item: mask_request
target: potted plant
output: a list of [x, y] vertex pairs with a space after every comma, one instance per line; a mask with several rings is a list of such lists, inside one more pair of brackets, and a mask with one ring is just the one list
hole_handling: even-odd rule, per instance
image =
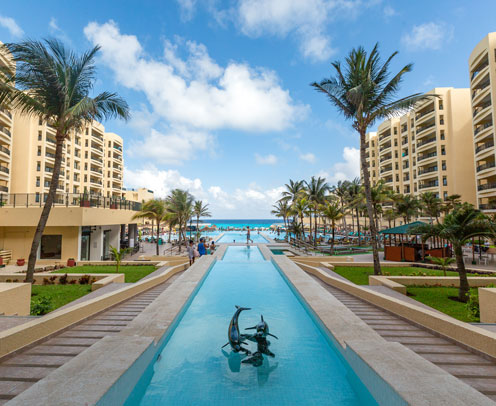
[[18, 258], [16, 262], [17, 266], [23, 266], [25, 263], [25, 259], [23, 258], [19, 259]]
[[76, 262], [74, 258], [69, 258], [67, 261], [67, 267], [72, 267], [76, 266]]

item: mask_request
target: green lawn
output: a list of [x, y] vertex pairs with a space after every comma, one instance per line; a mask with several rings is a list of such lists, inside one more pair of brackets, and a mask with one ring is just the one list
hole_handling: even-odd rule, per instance
[[[373, 274], [373, 267], [364, 267], [342, 266], [335, 266], [334, 271], [352, 282], [359, 285], [369, 285], [368, 276]], [[383, 267], [382, 270], [384, 275], [405, 276], [420, 272], [433, 276], [443, 276], [443, 272], [440, 270], [432, 270], [424, 268], [410, 267]], [[458, 276], [458, 272], [448, 271], [446, 276]]]
[[[152, 265], [121, 265], [119, 269], [119, 273], [125, 273], [125, 282], [132, 283], [136, 282], [151, 273], [156, 270], [156, 267]], [[75, 273], [87, 274], [98, 273], [116, 273], [116, 269], [115, 265], [104, 265], [100, 266], [88, 265], [83, 266], [78, 266], [70, 268], [65, 268], [55, 272], [60, 273], [66, 273], [70, 274]]]
[[[414, 299], [461, 321], [470, 322], [478, 322], [479, 320], [470, 315], [465, 304], [448, 298], [451, 296], [454, 297], [458, 296], [458, 288], [440, 287], [419, 287], [413, 286], [411, 287], [407, 287], [407, 294]], [[477, 294], [477, 289], [472, 287], [471, 292], [473, 294]]]
[[38, 301], [42, 297], [48, 298], [50, 302], [50, 306], [47, 312], [52, 311], [58, 308], [91, 292], [91, 285], [32, 285], [31, 303]]

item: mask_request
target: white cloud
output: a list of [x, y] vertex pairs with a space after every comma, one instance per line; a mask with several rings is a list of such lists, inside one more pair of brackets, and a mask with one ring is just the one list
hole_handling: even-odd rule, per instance
[[392, 7], [388, 5], [384, 7], [383, 12], [385, 17], [388, 18], [395, 16], [398, 14], [396, 10]]
[[142, 187], [146, 182], [146, 187], [154, 191], [156, 197], [165, 197], [173, 188], [179, 188], [187, 190], [197, 199], [202, 200], [210, 205], [210, 210], [214, 217], [227, 218], [239, 217], [241, 212], [245, 218], [266, 218], [271, 217], [270, 212], [272, 206], [282, 195], [283, 187], [263, 190], [255, 182], [244, 188], [237, 188], [233, 193], [228, 193], [219, 186], [212, 186], [207, 189], [204, 188], [202, 181], [198, 178], [193, 179], [182, 176], [178, 170], [161, 170], [153, 166], [145, 168], [136, 170], [125, 168], [125, 186], [135, 188]]
[[21, 37], [24, 35], [24, 31], [21, 28], [16, 22], [13, 18], [0, 15], [0, 26], [1, 26], [7, 29], [13, 37]]
[[415, 25], [410, 33], [404, 34], [401, 40], [404, 45], [411, 51], [427, 49], [433, 50], [437, 50], [441, 49], [443, 45], [452, 39], [454, 30], [453, 27], [443, 22], [437, 23], [433, 22], [430, 22], [419, 25]]
[[316, 159], [315, 155], [312, 153], [303, 153], [305, 154], [300, 154], [299, 158], [304, 161], [311, 163], [315, 163]]
[[360, 153], [359, 149], [351, 147], [345, 147], [342, 154], [343, 162], [335, 163], [329, 171], [322, 171], [316, 175], [326, 178], [327, 182], [331, 184], [335, 184], [338, 180], [351, 180], [360, 175]]
[[260, 165], [274, 165], [276, 164], [278, 160], [276, 156], [272, 154], [269, 154], [265, 156], [263, 156], [257, 153], [255, 156], [256, 163]]
[[196, 6], [196, 0], [176, 0], [178, 3], [180, 8], [181, 18], [184, 21], [188, 21], [192, 19], [194, 15]]
[[147, 57], [136, 36], [121, 34], [115, 22], [110, 21], [104, 24], [90, 23], [85, 27], [84, 32], [89, 40], [102, 46], [101, 55], [103, 63], [115, 72], [116, 80], [126, 87], [145, 93], [155, 113], [170, 122], [208, 130], [226, 128], [256, 132], [279, 131], [291, 126], [294, 121], [303, 118], [309, 108], [295, 103], [287, 91], [280, 87], [278, 76], [272, 71], [261, 68], [253, 68], [243, 63], [229, 62], [226, 67], [220, 67], [210, 58], [204, 45], [188, 41], [185, 45], [178, 43], [188, 55], [185, 60], [176, 55], [176, 48], [166, 41], [164, 56], [165, 62]]

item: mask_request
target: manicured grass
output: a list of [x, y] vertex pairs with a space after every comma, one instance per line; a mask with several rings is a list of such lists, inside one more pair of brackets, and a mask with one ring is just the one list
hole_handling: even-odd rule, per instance
[[[448, 298], [451, 297], [458, 297], [458, 288], [444, 287], [419, 287], [413, 286], [411, 287], [407, 287], [407, 294], [416, 300], [444, 313], [461, 321], [470, 322], [477, 322], [480, 321], [469, 314], [466, 304]], [[473, 294], [477, 294], [477, 289], [472, 287], [471, 292]]]
[[[156, 267], [152, 265], [121, 265], [119, 268], [119, 273], [125, 273], [125, 282], [132, 283], [136, 282], [151, 273], [156, 270]], [[60, 273], [66, 273], [70, 274], [77, 273], [85, 274], [100, 273], [116, 273], [116, 269], [115, 265], [104, 265], [100, 266], [90, 265], [86, 265], [84, 266], [78, 266], [70, 268], [65, 268], [55, 272]]]
[[[352, 282], [359, 285], [369, 285], [368, 276], [373, 274], [373, 267], [363, 267], [341, 266], [336, 266], [334, 271]], [[431, 270], [423, 268], [411, 267], [383, 267], [382, 270], [384, 275], [399, 276], [406, 276], [421, 272], [431, 276], [444, 276], [443, 272], [440, 270]], [[458, 276], [458, 272], [447, 271], [447, 276]]]
[[91, 285], [32, 285], [31, 302], [35, 301], [42, 297], [45, 297], [49, 299], [51, 305], [50, 312], [91, 292]]

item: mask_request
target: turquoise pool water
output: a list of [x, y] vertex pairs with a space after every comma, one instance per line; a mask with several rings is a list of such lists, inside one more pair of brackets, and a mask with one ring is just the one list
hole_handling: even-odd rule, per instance
[[[234, 243], [232, 242], [241, 243], [246, 243], [246, 232], [226, 232], [216, 243]], [[250, 233], [250, 237], [253, 243], [266, 243], [269, 241], [261, 235], [255, 231]]]
[[[228, 248], [224, 258], [213, 266], [165, 344], [147, 379], [139, 383], [127, 401], [125, 406], [192, 405], [240, 406], [249, 405], [330, 405], [365, 406], [377, 404], [360, 381], [338, 354], [332, 343], [294, 293], [273, 263], [264, 260], [259, 249], [255, 247], [232, 246]], [[278, 336], [280, 340], [272, 339], [271, 349], [276, 356], [267, 360], [258, 368], [248, 364], [241, 364], [242, 356], [232, 353], [227, 346], [223, 352], [220, 347], [227, 342], [227, 331], [229, 322], [235, 310], [234, 304], [253, 308], [242, 312], [239, 321], [241, 329], [255, 325], [263, 313], [272, 333]]]

